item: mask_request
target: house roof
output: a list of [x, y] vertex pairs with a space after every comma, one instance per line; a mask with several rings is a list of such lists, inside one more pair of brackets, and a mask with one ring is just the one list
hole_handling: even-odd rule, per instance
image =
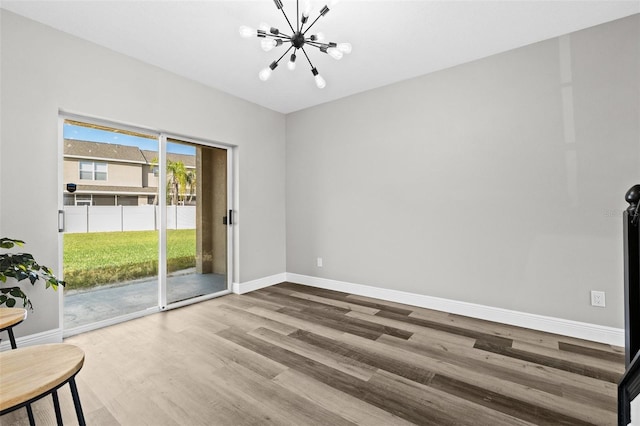
[[[65, 139], [64, 152], [65, 157], [71, 157], [93, 159], [100, 159], [117, 161], [132, 162], [144, 164], [151, 164], [158, 156], [158, 151], [142, 150], [137, 147], [117, 144], [85, 141], [70, 139]], [[174, 162], [181, 161], [188, 168], [195, 168], [195, 156], [191, 155], [172, 153], [167, 153], [167, 159]]]
[[96, 159], [105, 159], [130, 162], [147, 163], [145, 158], [140, 149], [136, 147], [116, 144], [65, 139], [64, 144], [64, 155], [69, 156]]
[[[173, 162], [181, 161], [187, 168], [195, 168], [195, 155], [191, 155], [172, 153], [167, 153], [167, 159]], [[148, 164], [155, 162], [158, 156], [158, 151], [141, 150], [142, 154], [146, 159]]]

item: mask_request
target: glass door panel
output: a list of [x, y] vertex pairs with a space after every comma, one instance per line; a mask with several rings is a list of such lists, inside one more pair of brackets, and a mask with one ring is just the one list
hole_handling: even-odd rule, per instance
[[167, 279], [166, 292], [168, 305], [174, 303], [227, 290], [227, 150], [169, 139], [166, 150], [166, 209], [167, 235], [166, 239]]
[[63, 234], [63, 277], [67, 284], [64, 290], [64, 330], [72, 329], [157, 307], [158, 271], [158, 229], [157, 222], [158, 194], [158, 137], [69, 120], [65, 120], [63, 128], [64, 145], [63, 162], [63, 208], [65, 219]]

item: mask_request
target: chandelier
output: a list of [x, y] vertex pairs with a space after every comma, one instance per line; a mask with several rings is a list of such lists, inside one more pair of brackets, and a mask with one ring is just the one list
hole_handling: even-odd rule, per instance
[[[261, 46], [264, 51], [269, 51], [277, 47], [289, 45], [288, 49], [276, 60], [259, 72], [259, 79], [266, 82], [281, 60], [292, 50], [288, 64], [288, 70], [295, 70], [298, 50], [302, 51], [309, 64], [317, 86], [320, 90], [326, 86], [326, 82], [312, 63], [305, 48], [311, 46], [337, 60], [341, 59], [343, 55], [351, 52], [352, 48], [350, 43], [325, 42], [325, 37], [323, 33], [319, 32], [307, 35], [318, 20], [329, 12], [329, 6], [325, 5], [320, 11], [318, 16], [305, 28], [309, 18], [311, 8], [309, 1], [304, 2], [302, 14], [299, 9], [299, 0], [296, 0], [296, 25], [295, 29], [284, 10], [282, 0], [274, 0], [275, 5], [283, 13], [292, 34], [285, 34], [277, 28], [262, 24], [257, 30], [246, 26], [240, 26], [240, 35], [245, 38], [256, 36], [262, 39]], [[336, 4], [338, 0], [332, 0], [331, 7]]]

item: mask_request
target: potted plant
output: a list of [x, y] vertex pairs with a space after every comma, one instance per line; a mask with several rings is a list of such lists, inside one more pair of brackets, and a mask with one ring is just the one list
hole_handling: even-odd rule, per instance
[[[37, 263], [31, 254], [27, 253], [10, 253], [6, 252], [0, 254], [0, 281], [5, 284], [9, 278], [18, 282], [28, 279], [33, 286], [38, 280], [42, 279], [45, 283], [46, 288], [52, 287], [56, 291], [59, 285], [65, 286], [64, 282], [57, 279], [50, 268]], [[18, 299], [21, 299], [23, 307], [33, 310], [33, 306], [28, 297], [19, 286], [13, 286], [11, 287], [0, 287], [0, 306], [15, 307]], [[0, 248], [5, 249], [10, 249], [16, 246], [24, 246], [24, 241], [3, 237], [0, 240]]]

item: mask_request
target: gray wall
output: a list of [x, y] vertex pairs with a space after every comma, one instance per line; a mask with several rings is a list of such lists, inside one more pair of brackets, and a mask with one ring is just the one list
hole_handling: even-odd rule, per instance
[[[286, 117], [7, 12], [1, 9], [0, 121], [0, 235], [26, 239], [27, 249], [45, 264], [56, 265], [59, 253], [56, 214], [59, 188], [58, 109], [238, 145], [236, 202], [238, 210], [236, 282], [244, 282], [287, 271], [622, 328], [621, 214], [624, 190], [640, 179], [640, 18], [635, 16], [306, 110]], [[38, 288], [29, 290], [37, 309], [17, 331], [20, 336], [58, 328], [57, 294]], [[607, 291], [607, 309], [589, 307], [590, 289]], [[324, 268], [315, 267], [316, 256], [324, 258]]]
[[[393, 289], [614, 327], [623, 327], [621, 211], [627, 206], [622, 197], [629, 187], [640, 181], [640, 17], [634, 16], [288, 115], [287, 120], [287, 272]], [[590, 307], [591, 289], [606, 291], [607, 308]], [[316, 267], [316, 257], [323, 257], [324, 267]]]
[[[58, 109], [62, 109], [124, 123], [170, 131], [175, 133], [237, 146], [236, 199], [238, 213], [237, 260], [235, 281], [240, 283], [285, 272], [285, 116], [185, 79], [0, 9], [1, 19], [1, 89], [0, 200], [0, 235], [27, 240], [26, 249], [45, 265], [56, 266], [58, 259], [57, 213], [59, 192]], [[25, 335], [57, 328], [59, 324], [58, 294], [38, 287], [29, 290], [36, 309], [25, 324], [16, 329], [17, 334]]]

